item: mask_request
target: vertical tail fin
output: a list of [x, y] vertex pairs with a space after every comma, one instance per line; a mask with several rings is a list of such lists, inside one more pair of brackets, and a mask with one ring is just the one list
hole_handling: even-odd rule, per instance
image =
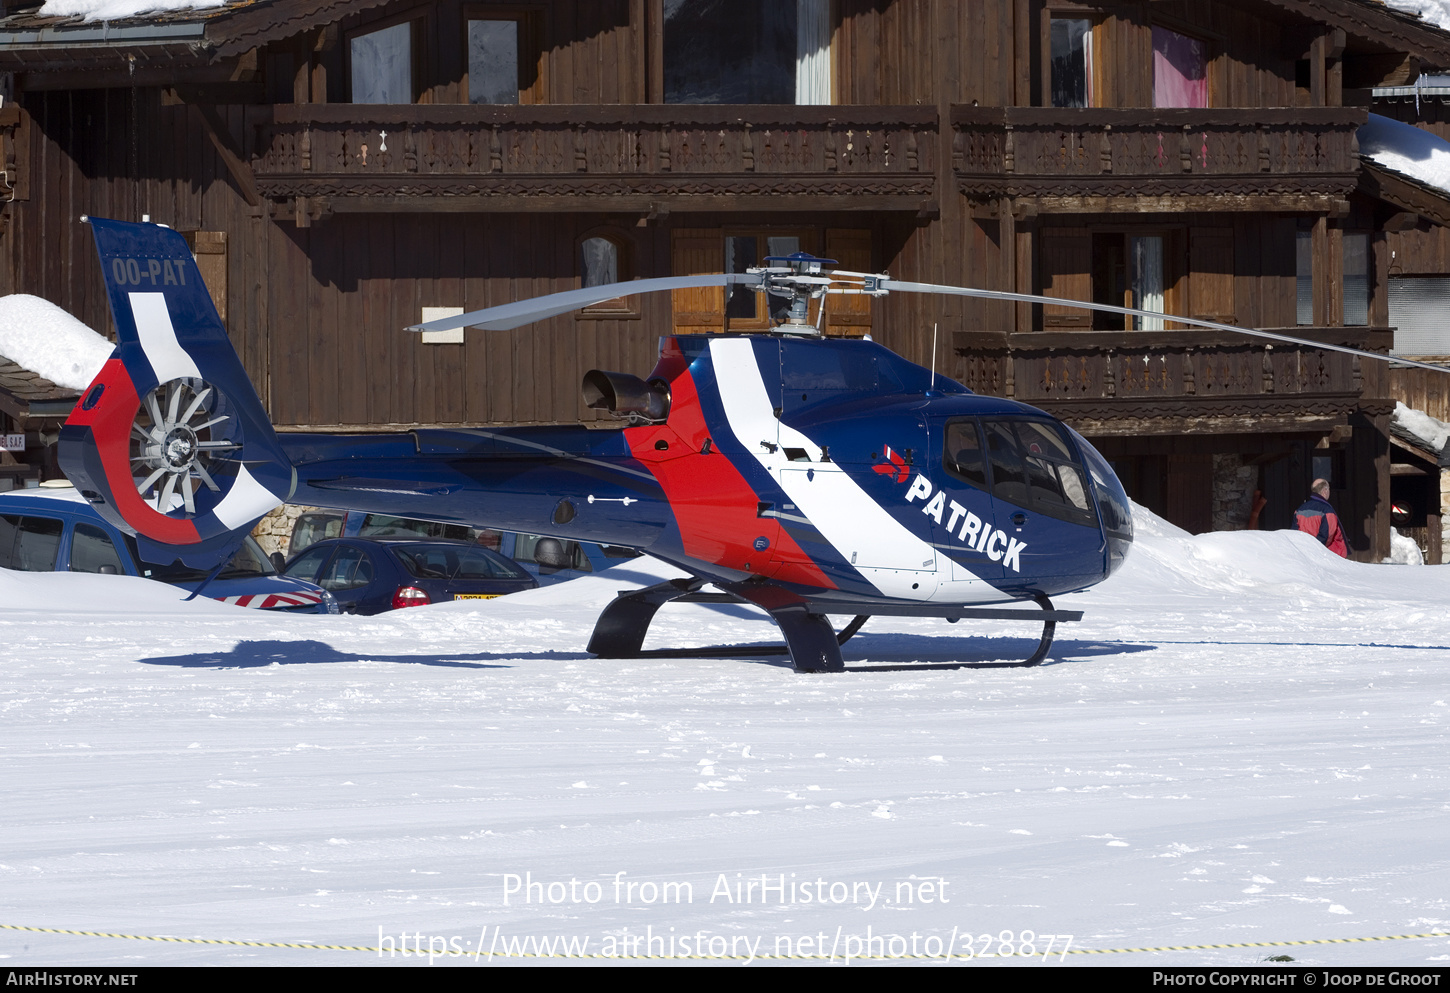
[[105, 518], [137, 538], [144, 559], [202, 564], [233, 548], [261, 517], [285, 501], [295, 487], [295, 475], [223, 326], [184, 237], [166, 227], [91, 218], [119, 343], [62, 428], [58, 455], [62, 471]]

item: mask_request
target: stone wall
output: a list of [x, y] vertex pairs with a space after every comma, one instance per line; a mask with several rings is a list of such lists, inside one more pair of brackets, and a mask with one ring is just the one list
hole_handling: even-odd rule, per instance
[[1242, 455], [1230, 454], [1213, 454], [1213, 531], [1242, 530], [1246, 528], [1252, 507], [1253, 494], [1258, 478], [1258, 468], [1253, 465], [1245, 465]]
[[280, 552], [286, 557], [292, 532], [297, 520], [301, 515], [318, 508], [301, 505], [284, 504], [261, 519], [251, 533], [265, 552], [270, 556], [274, 552]]

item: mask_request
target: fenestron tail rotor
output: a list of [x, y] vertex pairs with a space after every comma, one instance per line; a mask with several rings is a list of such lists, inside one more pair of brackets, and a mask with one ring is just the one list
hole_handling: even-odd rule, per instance
[[230, 555], [256, 520], [286, 500], [295, 486], [295, 473], [238, 358], [184, 237], [163, 226], [90, 218], [117, 335], [117, 347], [72, 412], [60, 434], [58, 459], [66, 475], [109, 522], [135, 536], [144, 561], [166, 563], [179, 557], [198, 569]]
[[130, 460], [138, 492], [158, 513], [173, 511], [178, 494], [187, 515], [196, 514], [195, 490], [198, 483], [215, 493], [221, 490], [212, 473], [219, 458], [242, 447], [232, 436], [236, 428], [235, 420], [226, 410], [226, 400], [216, 387], [197, 379], [177, 379], [158, 385], [146, 395], [133, 423]]

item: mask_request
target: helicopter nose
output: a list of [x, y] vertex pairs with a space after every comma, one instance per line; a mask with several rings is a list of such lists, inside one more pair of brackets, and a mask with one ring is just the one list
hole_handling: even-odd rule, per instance
[[1085, 438], [1073, 431], [1081, 450], [1096, 500], [1107, 545], [1106, 574], [1110, 575], [1122, 566], [1131, 548], [1133, 540], [1133, 528], [1131, 504], [1121, 483], [1109, 464]]

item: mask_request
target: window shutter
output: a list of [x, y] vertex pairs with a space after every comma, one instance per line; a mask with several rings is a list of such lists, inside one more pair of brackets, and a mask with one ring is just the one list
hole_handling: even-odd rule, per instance
[[[677, 229], [672, 234], [672, 274], [679, 276], [721, 273], [724, 268], [723, 232], [719, 229]], [[724, 287], [672, 290], [672, 310], [674, 330], [683, 334], [721, 331], [724, 327]]]
[[1194, 227], [1190, 231], [1189, 316], [1228, 323], [1236, 323], [1234, 300], [1233, 272], [1234, 268], [1233, 231], [1229, 228]]
[[[1043, 296], [1091, 302], [1093, 298], [1091, 272], [1091, 232], [1080, 229], [1048, 228], [1041, 230], [1041, 260]], [[1043, 308], [1044, 328], [1092, 328], [1092, 312], [1081, 309], [1045, 304]]]
[[[827, 295], [826, 334], [842, 336], [862, 336], [871, 332], [873, 298], [865, 295]], [[840, 269], [859, 272], [872, 272], [872, 232], [868, 230], [846, 229], [827, 229], [825, 257], [837, 260]]]

